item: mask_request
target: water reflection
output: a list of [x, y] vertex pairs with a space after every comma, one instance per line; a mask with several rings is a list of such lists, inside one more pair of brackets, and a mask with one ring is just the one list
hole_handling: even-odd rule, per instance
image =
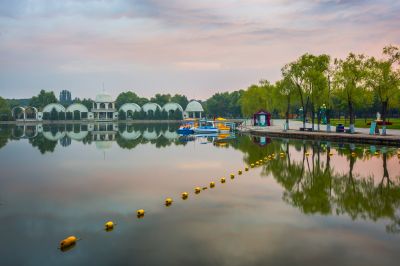
[[[396, 148], [379, 147], [373, 146], [336, 143], [290, 141], [286, 139], [281, 141], [262, 141], [268, 146], [258, 147], [252, 143], [260, 144], [260, 137], [252, 137], [252, 141], [243, 139], [238, 144], [237, 148], [245, 153], [245, 161], [249, 164], [275, 153], [275, 160], [270, 160], [263, 166], [262, 175], [272, 175], [284, 189], [283, 200], [293, 206], [300, 209], [304, 214], [341, 215], [349, 215], [353, 220], [360, 219], [369, 219], [375, 221], [386, 218], [392, 222], [386, 226], [387, 231], [393, 233], [400, 233], [400, 216], [399, 212], [400, 202], [400, 167], [396, 166], [389, 170], [388, 161], [399, 164], [400, 157]], [[355, 165], [362, 169], [368, 166], [372, 166], [373, 171], [369, 175], [354, 173]], [[285, 155], [278, 156], [281, 152]], [[382, 173], [379, 177], [378, 172]]]
[[[1, 233], [4, 245], [0, 251], [0, 265], [80, 265], [124, 265], [128, 261], [138, 265], [253, 265], [310, 265], [391, 265], [399, 259], [399, 201], [399, 161], [396, 148], [374, 146], [264, 138], [249, 136], [180, 136], [175, 133], [178, 124], [103, 124], [99, 125], [69, 124], [26, 127], [0, 126], [0, 209]], [[63, 253], [56, 249], [60, 240], [71, 234], [84, 238], [74, 248]], [[231, 180], [228, 175], [274, 153], [276, 158]], [[104, 224], [109, 219], [119, 224], [112, 232], [104, 232]], [[194, 188], [208, 186], [213, 180], [216, 187], [194, 194]], [[144, 208], [148, 214], [138, 221], [135, 210]], [[175, 202], [165, 209], [164, 200], [171, 196]], [[189, 192], [188, 200], [180, 200], [183, 191]], [[109, 148], [106, 159], [98, 149]], [[222, 176], [228, 177], [223, 185], [219, 182]], [[24, 250], [26, 243], [35, 243]]]

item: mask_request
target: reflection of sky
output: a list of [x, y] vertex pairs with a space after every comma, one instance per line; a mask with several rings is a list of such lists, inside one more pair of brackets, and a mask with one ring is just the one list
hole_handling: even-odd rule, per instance
[[[114, 142], [110, 150], [101, 151], [93, 145], [84, 145], [75, 141], [66, 148], [58, 145], [53, 153], [40, 154], [38, 150], [23, 140], [11, 142], [0, 151], [1, 184], [0, 189], [0, 232], [3, 242], [0, 251], [0, 264], [51, 265], [82, 264], [113, 265], [135, 264], [140, 265], [251, 265], [302, 265], [307, 264], [322, 265], [391, 265], [399, 259], [399, 236], [387, 234], [384, 229], [388, 221], [352, 221], [346, 216], [303, 215], [299, 209], [282, 202], [282, 187], [271, 177], [260, 177], [261, 169], [255, 169], [230, 181], [228, 174], [244, 167], [243, 154], [231, 148], [217, 148], [209, 144], [190, 142], [185, 146], [171, 146], [160, 149], [149, 143], [137, 146], [134, 150], [121, 149]], [[357, 161], [355, 171], [361, 175], [373, 172], [380, 178], [382, 161], [374, 159], [366, 162]], [[66, 253], [59, 252], [56, 248], [60, 239], [72, 234], [83, 238], [74, 249]], [[205, 186], [211, 181], [218, 181], [221, 176], [227, 177], [227, 183], [223, 185], [218, 182], [215, 188], [202, 191], [198, 196], [192, 193], [194, 186]], [[337, 170], [347, 172], [348, 162], [335, 154], [331, 162]], [[103, 222], [110, 219], [117, 222], [116, 230], [109, 233], [102, 231]], [[391, 159], [388, 164], [390, 175], [396, 177], [398, 157]], [[148, 211], [144, 219], [137, 220], [134, 211], [141, 207]], [[174, 197], [175, 203], [166, 209], [162, 204], [165, 197]], [[178, 198], [182, 191], [190, 192], [189, 199], [184, 202]], [[294, 157], [296, 152], [291, 150]]]

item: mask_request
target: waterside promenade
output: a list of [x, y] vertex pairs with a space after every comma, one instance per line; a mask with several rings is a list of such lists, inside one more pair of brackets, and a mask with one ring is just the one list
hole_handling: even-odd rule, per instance
[[[388, 129], [386, 136], [376, 135], [369, 135], [369, 128], [356, 128], [354, 134], [344, 133], [339, 133], [335, 132], [335, 126], [331, 126], [331, 132], [326, 132], [326, 125], [320, 125], [320, 131], [308, 132], [310, 131], [301, 131], [298, 129], [304, 125], [299, 121], [289, 121], [289, 130], [285, 131], [283, 129], [284, 120], [273, 120], [272, 126], [268, 127], [258, 127], [245, 125], [239, 129], [241, 132], [246, 133], [263, 136], [278, 137], [288, 138], [305, 139], [309, 140], [314, 139], [329, 141], [340, 142], [361, 143], [400, 146], [400, 130]], [[307, 122], [306, 127], [311, 129], [311, 124]], [[315, 125], [315, 129], [317, 130], [317, 125]]]

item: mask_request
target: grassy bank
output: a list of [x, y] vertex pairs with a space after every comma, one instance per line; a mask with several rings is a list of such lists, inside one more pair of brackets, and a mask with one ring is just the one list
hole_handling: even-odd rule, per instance
[[[355, 127], [360, 128], [368, 128], [371, 126], [366, 124], [368, 123], [375, 120], [377, 118], [369, 118], [367, 119], [361, 118], [355, 120]], [[400, 129], [400, 119], [398, 118], [392, 118], [388, 120], [393, 123], [392, 125], [388, 125], [387, 128], [390, 129]], [[347, 118], [345, 123], [345, 119], [331, 119], [331, 124], [332, 126], [336, 126], [336, 124], [344, 124], [345, 126], [349, 126], [349, 118], [348, 120]]]

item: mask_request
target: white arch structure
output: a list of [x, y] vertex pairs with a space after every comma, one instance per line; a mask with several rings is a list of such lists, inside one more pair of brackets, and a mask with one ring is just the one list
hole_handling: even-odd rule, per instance
[[89, 112], [88, 108], [82, 104], [78, 103], [74, 103], [74, 104], [69, 105], [66, 110], [66, 112], [72, 112], [72, 113], [76, 111], [79, 111], [80, 113]]
[[[17, 120], [37, 120], [38, 116], [38, 109], [36, 107], [30, 106], [25, 107], [17, 106], [15, 107], [13, 107], [11, 111], [13, 117]], [[17, 109], [21, 110], [23, 115], [23, 119], [17, 119], [15, 112]], [[33, 110], [34, 114], [34, 118], [27, 119], [27, 111], [29, 110]]]
[[155, 112], [158, 108], [161, 112], [162, 109], [161, 106], [156, 103], [149, 102], [145, 104], [142, 107], [143, 111], [147, 113], [150, 111], [151, 111]]
[[25, 108], [20, 106], [15, 106], [14, 108], [13, 106], [11, 113], [12, 111], [12, 114], [13, 118], [17, 120], [15, 112], [18, 108], [19, 109], [22, 111], [23, 116], [23, 120], [25, 120], [26, 115], [25, 112]]
[[58, 112], [66, 112], [65, 107], [60, 104], [56, 103], [52, 103], [47, 105], [43, 108], [43, 113], [47, 112], [49, 113], [54, 109]]
[[169, 102], [170, 103], [166, 103], [162, 108], [164, 110], [169, 113], [170, 111], [174, 111], [179, 110], [182, 112], [183, 112], [183, 110], [182, 106], [177, 103]]
[[138, 105], [135, 103], [127, 103], [123, 104], [120, 108], [119, 111], [123, 111], [127, 115], [129, 111], [132, 111], [132, 113], [139, 112], [143, 109]]

